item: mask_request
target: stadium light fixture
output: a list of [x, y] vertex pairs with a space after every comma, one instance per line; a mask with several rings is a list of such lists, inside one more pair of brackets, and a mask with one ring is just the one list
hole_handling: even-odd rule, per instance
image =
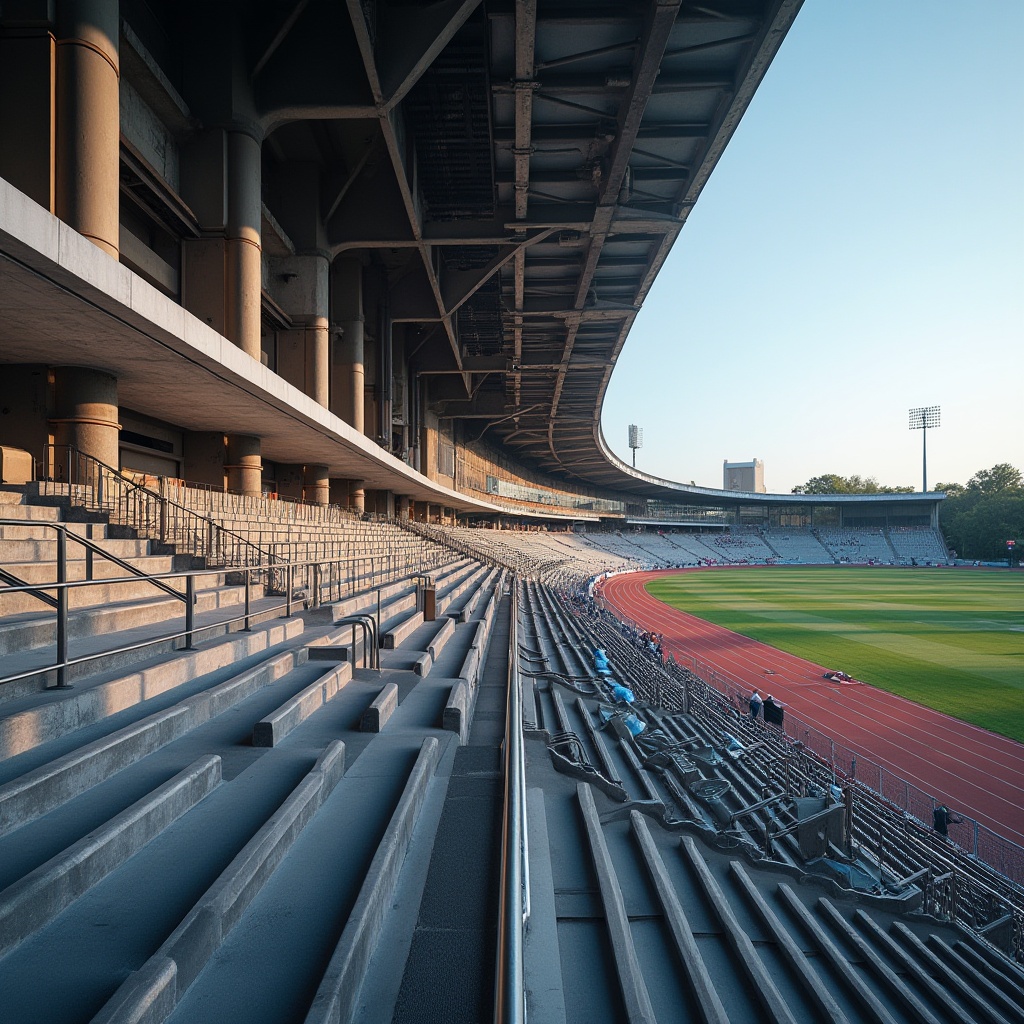
[[940, 406], [913, 408], [909, 410], [909, 429], [914, 430], [918, 429], [922, 430], [923, 451], [923, 475], [922, 492], [927, 492], [927, 460], [926, 437], [928, 428], [938, 428], [941, 424], [941, 410]]
[[630, 424], [628, 428], [628, 445], [632, 450], [632, 460], [633, 468], [636, 468], [636, 449], [643, 447], [643, 428]]

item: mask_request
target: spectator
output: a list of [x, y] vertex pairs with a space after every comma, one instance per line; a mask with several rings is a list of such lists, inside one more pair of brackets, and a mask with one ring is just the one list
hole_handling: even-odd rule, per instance
[[756, 722], [761, 713], [763, 705], [763, 701], [756, 688], [749, 700], [750, 716], [752, 722]]
[[936, 832], [943, 837], [948, 838], [948, 825], [951, 824], [961, 823], [965, 820], [960, 816], [954, 815], [947, 806], [943, 804], [939, 804], [933, 811], [933, 827]]

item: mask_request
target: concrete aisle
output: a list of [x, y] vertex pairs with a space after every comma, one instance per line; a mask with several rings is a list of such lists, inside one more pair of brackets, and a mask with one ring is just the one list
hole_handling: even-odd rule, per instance
[[503, 780], [500, 748], [504, 733], [510, 615], [510, 601], [504, 597], [496, 611], [468, 744], [457, 751], [438, 829], [410, 950], [393, 1015], [393, 1024], [478, 1024], [492, 1014], [499, 881]]

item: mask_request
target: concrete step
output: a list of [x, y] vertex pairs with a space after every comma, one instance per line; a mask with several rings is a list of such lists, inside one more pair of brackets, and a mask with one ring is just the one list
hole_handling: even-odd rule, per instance
[[[162, 593], [150, 581], [139, 578], [116, 583], [97, 582], [92, 586], [70, 588], [68, 592], [69, 609], [81, 609], [149, 599]], [[0, 587], [0, 624], [5, 617], [28, 613], [39, 613], [46, 607], [38, 598], [27, 592], [7, 594]], [[225, 574], [197, 577], [196, 595], [225, 587]], [[168, 577], [161, 581], [183, 593], [186, 586], [185, 577]], [[250, 590], [252, 601], [263, 596], [263, 586], [252, 586]], [[43, 590], [51, 596], [56, 597], [56, 590]], [[124, 570], [120, 570], [116, 577], [125, 578]], [[170, 571], [168, 567], [154, 571], [163, 572]], [[50, 575], [44, 582], [51, 582], [54, 575]], [[104, 564], [119, 568], [111, 562]], [[41, 581], [25, 580], [29, 583]]]
[[[57, 574], [55, 561], [38, 560], [25, 562], [0, 562], [0, 567], [30, 584], [47, 584], [55, 581]], [[174, 560], [172, 555], [146, 555], [121, 559], [135, 568], [152, 575], [171, 571], [174, 567]], [[123, 578], [127, 575], [125, 570], [116, 563], [96, 555], [93, 559], [92, 579], [103, 580]], [[87, 559], [75, 558], [67, 561], [67, 577], [69, 581], [86, 579]]]
[[[51, 520], [37, 520], [33, 519], [14, 525], [0, 525], [0, 541], [31, 540], [55, 540], [55, 532], [50, 525]], [[64, 525], [69, 533], [102, 543], [106, 541], [108, 530], [106, 523], [65, 523]], [[4, 509], [0, 506], [0, 520], [9, 519], [4, 513]], [[71, 541], [71, 547], [77, 546]]]
[[[41, 560], [54, 561], [57, 557], [57, 543], [55, 539], [40, 540], [0, 540], [0, 566], [9, 562], [17, 562], [31, 560]], [[150, 553], [150, 540], [106, 539], [101, 542], [104, 549], [120, 558], [141, 557]], [[80, 560], [85, 558], [85, 548], [69, 540], [67, 555], [69, 560]]]
[[[103, 634], [110, 634], [177, 618], [183, 620], [185, 613], [185, 603], [150, 586], [150, 593], [160, 596], [80, 609], [69, 615], [67, 639], [71, 640]], [[52, 611], [44, 616], [11, 617], [0, 623], [0, 655], [44, 647], [56, 642], [56, 617]], [[196, 613], [237, 606], [244, 602], [244, 588], [237, 586], [210, 589], [197, 593]]]
[[61, 509], [54, 506], [45, 506], [22, 504], [23, 499], [21, 495], [17, 495], [19, 502], [11, 502], [5, 499], [12, 497], [11, 492], [0, 491], [0, 519], [15, 519], [27, 522], [57, 522], [61, 520]]
[[[181, 618], [154, 621], [113, 634], [88, 635], [69, 643], [69, 657], [77, 660], [66, 669], [66, 682], [73, 685], [98, 673], [111, 673], [128, 670], [149, 662], [153, 657], [172, 655], [182, 648], [184, 641], [180, 634], [184, 627], [183, 603], [175, 602], [181, 605]], [[0, 663], [3, 677], [12, 677], [0, 687], [0, 705], [57, 685], [55, 643], [46, 646], [15, 651], [4, 656]], [[234, 605], [220, 609], [197, 612], [195, 619], [195, 644], [202, 644], [227, 634], [241, 631], [241, 606]], [[250, 604], [250, 627], [283, 618], [282, 598], [265, 597]]]
[[[306, 649], [296, 645], [303, 631], [300, 620], [273, 621], [250, 633], [233, 634], [191, 651], [182, 651], [154, 661], [135, 672], [82, 681], [71, 690], [41, 692], [11, 704], [11, 710], [0, 719], [0, 778], [7, 779], [0, 789], [0, 836], [12, 832], [207, 722], [291, 674], [307, 662]], [[292, 695], [288, 688], [283, 697], [269, 701], [274, 707]]]

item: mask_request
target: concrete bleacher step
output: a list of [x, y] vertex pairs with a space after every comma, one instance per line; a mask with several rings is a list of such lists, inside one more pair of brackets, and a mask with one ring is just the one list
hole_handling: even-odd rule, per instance
[[0, 892], [0, 958], [63, 912], [68, 905], [81, 897], [209, 794], [221, 781], [221, 760], [213, 755], [202, 758], [113, 818]]
[[[420, 681], [427, 690], [420, 692], [411, 673], [400, 673], [394, 678], [409, 680], [402, 684], [408, 695], [402, 702], [404, 721], [395, 727], [396, 712], [379, 735], [344, 733], [355, 741], [355, 752], [360, 759], [365, 758], [365, 777], [349, 788], [356, 793], [349, 798], [349, 809], [326, 828], [312, 861], [322, 867], [326, 864], [344, 867], [339, 887], [359, 898], [349, 917], [349, 926], [338, 938], [337, 954], [327, 974], [315, 980], [311, 989], [308, 979], [300, 986], [307, 996], [319, 982], [323, 989], [322, 999], [330, 1003], [347, 998], [360, 976], [360, 964], [365, 962], [374, 943], [376, 932], [384, 918], [382, 908], [389, 905], [390, 895], [400, 872], [402, 847], [408, 840], [425, 784], [429, 781], [437, 761], [436, 755], [428, 752], [429, 767], [417, 768], [420, 778], [395, 816], [391, 830], [367, 831], [368, 815], [382, 815], [382, 829], [387, 823], [387, 815], [396, 804], [372, 809], [365, 804], [369, 794], [383, 787], [391, 789], [395, 800], [399, 800], [402, 782], [409, 778], [407, 769], [398, 773], [388, 766], [394, 763], [394, 750], [400, 748], [406, 752], [399, 756], [409, 765], [410, 754], [422, 744], [424, 724], [436, 738], [428, 741], [436, 750], [444, 733], [435, 731], [439, 725], [440, 709], [446, 690], [443, 679], [430, 684]], [[153, 870], [143, 867], [152, 856], [165, 860], [169, 855], [164, 848], [180, 845], [182, 830], [220, 835], [225, 814], [236, 814], [224, 802], [227, 794], [234, 790], [236, 795], [258, 796], [266, 786], [256, 783], [257, 775], [269, 781], [271, 766], [262, 757], [284, 757], [286, 763], [295, 759], [295, 752], [307, 749], [306, 735], [312, 725], [311, 736], [324, 735], [324, 731], [338, 735], [334, 721], [348, 722], [347, 729], [357, 728], [360, 715], [375, 692], [371, 679], [380, 675], [359, 670], [360, 679], [343, 688], [349, 710], [340, 707], [329, 711], [338, 701], [322, 702], [323, 711], [305, 717], [297, 727], [305, 732], [298, 746], [286, 743], [278, 750], [268, 750], [255, 761], [247, 756], [244, 761], [246, 773], [257, 773], [242, 791], [232, 786], [219, 786], [213, 798], [220, 808], [214, 810], [197, 808], [196, 812], [185, 815], [179, 823], [165, 830], [126, 864], [113, 870], [101, 883], [104, 905], [114, 907], [109, 901], [113, 898], [119, 909], [111, 912], [120, 918], [129, 906], [142, 917], [168, 920], [167, 910], [154, 914], [141, 905], [149, 902], [131, 889], [131, 896], [113, 897], [108, 894], [119, 886], [118, 877], [125, 874], [137, 879], [143, 874], [150, 878]], [[89, 1020], [113, 994], [118, 982], [131, 972], [128, 988], [139, 984], [149, 993], [154, 992], [144, 957], [127, 967], [116, 967], [98, 954], [84, 958], [89, 962], [88, 970], [73, 969], [63, 977], [56, 991], [48, 992], [41, 1005], [32, 1011], [38, 1015], [23, 1018], [72, 1022]], [[92, 750], [74, 750], [65, 758], [69, 762], [92, 762], [79, 770], [88, 778], [85, 783], [93, 794], [120, 785], [125, 769], [121, 761], [133, 761], [126, 753], [127, 746], [139, 745], [138, 733], [151, 728], [158, 738], [169, 720], [177, 719], [185, 708], [175, 707], [160, 712], [149, 721], [143, 721], [125, 730], [136, 735], [113, 735], [100, 741]], [[90, 896], [72, 905], [54, 921], [39, 930], [38, 943], [19, 944], [0, 964], [0, 974], [13, 964], [16, 976], [25, 981], [26, 988], [15, 993], [9, 1004], [17, 1009], [30, 1001], [29, 989], [33, 986], [32, 978], [41, 978], [48, 953], [39, 950], [52, 950], [54, 941], [59, 944], [62, 928], [82, 927], [81, 920], [88, 920]], [[225, 920], [241, 908], [239, 903], [231, 903], [231, 908], [221, 902], [201, 901], [194, 928], [182, 926], [165, 943], [181, 940], [175, 950], [187, 950], [188, 956], [183, 956], [184, 964], [175, 963], [173, 972], [175, 993], [183, 992], [182, 980], [196, 964], [193, 957], [198, 951], [192, 940], [198, 939], [200, 949], [208, 949], [207, 939], [199, 937], [219, 934]], [[267, 710], [254, 716], [264, 722], [275, 706], [279, 711], [318, 683], [308, 681], [308, 673], [340, 672], [345, 679], [352, 676], [350, 665], [331, 667], [306, 665], [302, 670], [306, 675], [292, 683], [299, 669], [277, 674], [279, 678], [260, 690], [265, 695], [258, 698]], [[276, 846], [282, 828], [276, 823], [267, 823], [270, 830], [266, 842], [250, 848], [251, 857], [238, 854], [235, 862], [245, 861], [246, 865], [236, 885], [240, 887], [242, 878], [253, 877], [253, 892], [293, 843], [294, 837], [287, 827], [283, 849]], [[236, 688], [239, 680], [232, 680], [187, 699], [184, 704], [192, 708], [198, 699], [212, 714], [200, 731], [222, 730], [221, 718], [237, 718], [243, 707], [248, 708], [257, 696], [243, 697], [243, 703], [233, 710], [234, 704], [226, 699], [225, 689]], [[0, 861], [11, 862], [18, 860], [17, 856], [9, 859], [4, 856], [4, 848], [30, 838], [42, 827], [53, 831], [54, 814], [73, 820], [82, 816], [71, 812], [81, 807], [81, 798], [75, 802], [57, 801], [58, 810], [52, 811], [36, 825], [27, 820], [5, 838], [0, 838]], [[166, 760], [170, 753], [184, 745], [183, 755], [205, 741], [191, 729], [169, 745], [158, 741], [151, 757], [144, 758], [128, 773], [153, 775], [146, 767], [153, 758]], [[380, 837], [379, 854], [368, 873], [351, 873], [347, 858], [352, 847], [374, 836]], [[68, 783], [67, 771], [74, 771], [72, 765], [47, 762], [39, 767], [35, 781], [39, 783], [39, 775], [64, 775], [63, 783]], [[163, 889], [164, 878], [156, 888], [167, 896], [196, 888], [179, 877], [176, 882]], [[359, 837], [359, 843], [347, 843], [345, 850], [339, 851], [336, 840], [340, 828], [347, 835]], [[296, 872], [307, 885], [323, 875], [307, 866]], [[308, 901], [320, 908], [323, 904], [323, 892], [317, 883], [307, 895]], [[283, 662], [288, 657], [300, 659], [305, 647], [301, 645], [279, 657]], [[37, 789], [27, 798], [37, 812], [42, 790]], [[213, 829], [198, 822], [212, 812], [218, 825]], [[163, 965], [156, 965], [157, 990], [166, 979]], [[237, 760], [237, 754], [217, 750], [229, 766]], [[268, 844], [272, 848], [266, 859], [266, 867], [251, 866], [263, 856]], [[150, 1003], [148, 994], [142, 997], [151, 1014], [162, 996], [157, 995], [157, 1003]], [[130, 1019], [117, 1016], [116, 1001], [107, 1009], [112, 1013], [111, 1020]], [[182, 1010], [181, 1020], [196, 1020], [191, 1011]], [[180, 855], [172, 862], [180, 865], [191, 860]], [[215, 932], [203, 931], [213, 916]], [[77, 841], [72, 834], [65, 843], [65, 849]], [[165, 935], [170, 934], [176, 922], [171, 918]], [[34, 780], [23, 778], [14, 781], [18, 786]], [[318, 719], [326, 713], [332, 717], [320, 724]], [[441, 741], [441, 747], [455, 742], [453, 738]], [[360, 879], [365, 879], [362, 894], [358, 894]], [[284, 699], [273, 696], [283, 688]], [[232, 726], [233, 735], [238, 736], [238, 726]], [[351, 820], [355, 814], [359, 823], [356, 827]], [[364, 856], [357, 852], [354, 857], [358, 862]], [[162, 940], [158, 938], [151, 948], [155, 949]], [[306, 811], [297, 816], [305, 821]], [[250, 731], [257, 724], [250, 719]], [[116, 806], [111, 813], [115, 816], [119, 811]], [[223, 850], [223, 844], [218, 840], [218, 849]], [[288, 864], [295, 863], [288, 854]], [[67, 802], [66, 813], [61, 807]], [[72, 919], [80, 921], [76, 927]], [[270, 789], [280, 788], [276, 783]]]
[[[149, 596], [77, 608], [68, 614], [68, 640], [118, 632], [172, 619], [184, 617], [184, 602], [148, 585]], [[0, 654], [30, 650], [55, 643], [56, 621], [53, 611], [44, 615], [34, 615], [30, 613], [13, 614], [0, 621]], [[244, 602], [244, 588], [237, 586], [221, 586], [197, 591], [195, 609], [197, 613], [237, 607]]]
[[[66, 681], [73, 686], [84, 677], [126, 668], [182, 648], [184, 644], [185, 604], [172, 599], [177, 607], [177, 617], [143, 617], [139, 625], [122, 627], [115, 632], [89, 633], [73, 639], [69, 646], [69, 658], [75, 660], [66, 670]], [[0, 704], [56, 685], [56, 645], [52, 642], [22, 649], [4, 655], [3, 664], [6, 676], [13, 677], [0, 688]], [[194, 623], [194, 645], [198, 645], [225, 634], [242, 629], [244, 593], [237, 604], [231, 599], [221, 607], [218, 597], [198, 600]], [[283, 615], [283, 605], [280, 596], [251, 600], [249, 618], [250, 628]], [[169, 608], [161, 606], [160, 613], [166, 613]], [[201, 610], [208, 605], [214, 605], [210, 610]], [[12, 621], [16, 626], [19, 620], [15, 617]]]
[[[61, 691], [34, 691], [0, 705], [0, 760], [8, 759], [125, 711], [235, 662], [300, 637], [304, 628], [303, 621], [296, 619], [269, 622], [248, 633], [236, 633], [199, 645], [191, 651], [169, 652], [128, 673], [103, 674], [93, 678], [80, 679], [74, 689]], [[305, 658], [305, 649], [293, 656], [301, 663]]]
[[[51, 537], [19, 540], [14, 539], [0, 540], [0, 563], [31, 561], [54, 561], [57, 557], [57, 542], [53, 537], [53, 532], [49, 531]], [[116, 539], [104, 538], [95, 540], [106, 550], [121, 559], [142, 557], [151, 554], [150, 540]], [[84, 548], [69, 539], [68, 546], [68, 560], [84, 559]]]
[[[124, 570], [108, 562], [103, 562], [119, 571], [101, 574], [96, 571], [99, 567], [94, 564], [93, 579], [97, 581], [88, 586], [68, 588], [68, 605], [71, 610], [99, 607], [162, 596], [164, 592], [145, 579], [129, 577]], [[0, 625], [6, 617], [30, 615], [52, 607], [30, 592], [0, 593]], [[27, 584], [33, 585], [44, 584], [39, 588], [51, 597], [56, 598], [56, 591], [44, 585], [53, 582], [56, 574], [54, 566], [43, 563], [29, 564], [21, 566], [4, 566], [12, 573]], [[218, 577], [197, 577], [197, 594], [225, 587], [225, 574]], [[171, 559], [167, 557], [151, 556], [157, 564], [143, 567], [143, 571], [155, 574], [171, 572]], [[162, 580], [165, 584], [184, 594], [185, 577], [172, 577]], [[69, 574], [69, 580], [85, 579], [83, 565], [78, 567], [75, 575]], [[262, 596], [262, 588], [251, 589], [252, 595]], [[101, 582], [105, 578], [113, 578], [120, 582]]]

